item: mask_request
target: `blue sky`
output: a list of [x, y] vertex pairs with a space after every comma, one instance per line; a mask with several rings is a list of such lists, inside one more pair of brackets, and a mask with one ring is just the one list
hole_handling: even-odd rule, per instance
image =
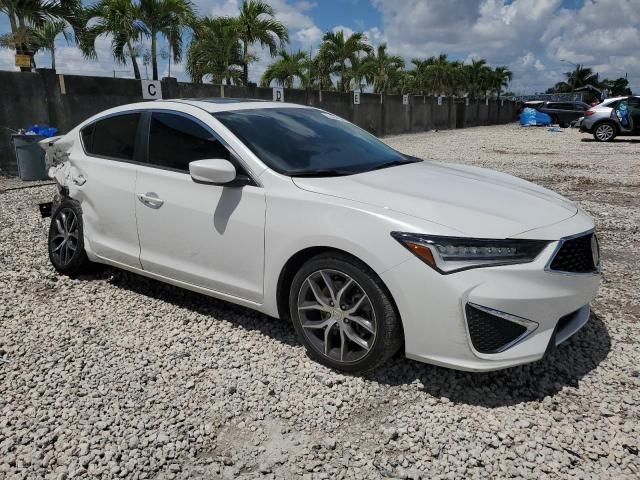
[[[491, 65], [508, 65], [515, 74], [511, 90], [524, 93], [544, 90], [562, 78], [562, 73], [574, 68], [569, 62], [586, 64], [606, 77], [613, 78], [627, 75], [635, 91], [640, 91], [640, 0], [269, 0], [289, 30], [291, 39], [290, 49], [317, 49], [323, 33], [331, 30], [364, 31], [373, 45], [387, 41], [391, 52], [401, 55], [409, 62], [413, 57], [426, 57], [446, 52], [452, 58], [468, 61], [477, 57], [486, 58]], [[60, 38], [57, 58], [58, 72], [91, 75], [114, 75], [125, 77], [132, 75], [130, 65], [115, 65], [109, 53], [109, 39], [105, 38], [97, 42], [98, 61], [86, 61], [74, 46], [66, 46]], [[236, 15], [241, 0], [194, 0], [201, 15]], [[255, 46], [259, 60], [251, 66], [250, 76], [255, 82], [271, 60], [266, 52]], [[13, 52], [0, 49], [0, 69], [13, 69]], [[182, 65], [173, 65], [172, 74], [181, 80], [189, 81]], [[0, 14], [0, 33], [9, 32], [8, 20]], [[38, 54], [38, 66], [48, 66], [50, 61], [46, 54]], [[167, 62], [161, 61], [161, 72], [167, 73]]]

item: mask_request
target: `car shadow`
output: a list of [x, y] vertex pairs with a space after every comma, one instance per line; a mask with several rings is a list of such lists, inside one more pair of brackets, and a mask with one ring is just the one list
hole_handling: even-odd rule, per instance
[[[640, 143], [640, 138], [619, 138], [617, 137], [606, 143]], [[592, 143], [604, 143], [596, 141], [594, 138], [583, 138], [582, 137], [581, 142]]]
[[[419, 382], [423, 391], [434, 397], [445, 398], [452, 402], [493, 408], [540, 400], [552, 396], [566, 387], [577, 388], [581, 379], [595, 369], [607, 356], [611, 349], [611, 340], [605, 324], [596, 314], [592, 313], [588, 323], [572, 337], [539, 361], [529, 364], [492, 372], [463, 372], [410, 360], [400, 353], [373, 372], [364, 376], [368, 380], [391, 386], [411, 385]], [[245, 330], [256, 331], [289, 346], [301, 346], [290, 321], [276, 319], [250, 309], [119, 269], [104, 266], [90, 275], [82, 275], [78, 280], [91, 280], [102, 279], [114, 286], [169, 303], [196, 313], [227, 321]], [[336, 371], [334, 375], [344, 375]]]
[[94, 272], [77, 277], [75, 279], [88, 281], [100, 279], [117, 288], [123, 289], [158, 300], [170, 303], [175, 306], [186, 309], [192, 312], [213, 317], [218, 320], [230, 322], [240, 328], [251, 331], [257, 331], [289, 346], [300, 346], [296, 333], [290, 321], [277, 319], [248, 308], [175, 286], [153, 279], [123, 270], [103, 265], [100, 265]]
[[402, 358], [397, 358], [368, 377], [373, 380], [390, 385], [405, 385], [420, 382], [423, 390], [433, 396], [446, 398], [455, 403], [461, 403], [492, 408], [518, 404], [524, 402], [539, 401], [548, 396], [552, 396], [566, 387], [577, 388], [581, 379], [599, 365], [607, 356], [611, 349], [611, 340], [604, 322], [596, 315], [592, 313], [588, 323], [572, 337], [547, 355], [541, 361], [497, 371], [481, 373], [475, 372], [464, 372], [420, 363]]

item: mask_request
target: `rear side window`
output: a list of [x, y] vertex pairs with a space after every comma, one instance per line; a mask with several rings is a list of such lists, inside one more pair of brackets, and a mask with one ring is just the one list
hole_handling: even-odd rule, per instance
[[191, 161], [207, 159], [223, 159], [230, 160], [230, 154], [226, 147], [206, 129], [194, 121], [181, 115], [169, 113], [153, 112], [149, 132], [149, 163], [155, 165], [188, 172], [188, 165]]
[[123, 160], [133, 160], [135, 147], [136, 135], [140, 114], [138, 113], [132, 113], [108, 117], [84, 128], [81, 132], [83, 144], [87, 154]]

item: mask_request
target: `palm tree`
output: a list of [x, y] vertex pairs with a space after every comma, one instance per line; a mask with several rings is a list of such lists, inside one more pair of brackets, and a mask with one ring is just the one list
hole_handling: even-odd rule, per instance
[[133, 4], [131, 0], [99, 0], [99, 2], [87, 8], [86, 15], [87, 21], [92, 23], [86, 30], [80, 42], [80, 47], [86, 57], [91, 58], [96, 58], [95, 41], [99, 36], [110, 36], [112, 53], [114, 58], [118, 63], [125, 64], [127, 57], [131, 58], [135, 78], [140, 80], [141, 76], [137, 60], [137, 54], [134, 43], [150, 33], [140, 19], [141, 13], [137, 6]]
[[491, 77], [491, 69], [487, 64], [486, 60], [482, 59], [472, 59], [471, 64], [463, 66], [468, 93], [471, 98], [478, 98], [488, 90]]
[[235, 84], [241, 81], [243, 60], [239, 32], [238, 19], [229, 17], [208, 18], [199, 19], [194, 25], [194, 35], [187, 52], [186, 68], [194, 83], [201, 83], [204, 76], [211, 76], [213, 83]]
[[367, 43], [367, 38], [365, 34], [361, 32], [355, 32], [345, 39], [344, 31], [341, 30], [337, 32], [329, 32], [325, 33], [321, 47], [321, 52], [333, 65], [333, 71], [340, 74], [339, 86], [339, 90], [343, 91], [347, 91], [349, 85], [347, 81], [347, 71], [348, 67], [347, 62], [353, 63], [357, 61], [358, 56], [360, 52], [369, 53], [372, 51], [372, 47]]
[[426, 83], [430, 92], [434, 94], [439, 94], [452, 95], [459, 92], [464, 87], [464, 77], [461, 62], [451, 62], [446, 54], [441, 54], [437, 57], [431, 57], [426, 60]]
[[382, 43], [377, 48], [377, 53], [372, 52], [363, 60], [364, 68], [368, 82], [372, 84], [376, 93], [383, 93], [388, 91], [399, 83], [404, 69], [404, 61], [400, 56], [387, 54], [387, 43]]
[[308, 56], [306, 52], [300, 51], [289, 53], [282, 49], [279, 54], [280, 58], [275, 62], [268, 66], [263, 75], [261, 81], [262, 87], [268, 87], [271, 83], [274, 80], [282, 86], [286, 88], [292, 88], [297, 77], [303, 85], [308, 77]]
[[367, 83], [367, 78], [368, 66], [365, 62], [366, 58], [359, 55], [350, 60], [350, 65], [347, 69], [345, 75], [345, 80], [350, 87], [355, 90], [361, 90]]
[[162, 35], [169, 44], [170, 51], [169, 60], [172, 55], [175, 62], [180, 62], [182, 55], [182, 33], [184, 28], [194, 24], [195, 20], [194, 6], [190, 0], [140, 0], [139, 7], [140, 20], [144, 23], [151, 39], [151, 55], [153, 79], [158, 80], [157, 48], [158, 34]]
[[411, 60], [414, 68], [408, 72], [411, 75], [413, 88], [415, 93], [421, 95], [425, 95], [429, 90], [429, 73], [428, 69], [431, 64], [426, 60], [415, 58]]
[[499, 99], [503, 87], [506, 88], [513, 77], [513, 73], [505, 66], [498, 66], [491, 72], [490, 76], [492, 80], [491, 85], [493, 90], [496, 91], [497, 96]]
[[288, 32], [285, 26], [275, 18], [275, 11], [270, 5], [260, 0], [243, 0], [239, 17], [239, 34], [243, 47], [243, 58], [244, 62], [242, 79], [244, 84], [248, 85], [248, 64], [255, 58], [250, 53], [249, 49], [252, 44], [258, 43], [263, 47], [268, 47], [272, 57], [276, 55], [278, 50], [278, 42], [281, 49], [284, 48], [289, 40]]
[[67, 44], [70, 44], [72, 40], [72, 36], [67, 23], [62, 20], [56, 20], [52, 21], [49, 21], [33, 29], [34, 43], [36, 47], [36, 51], [40, 49], [48, 50], [51, 55], [51, 66], [52, 70], [56, 71], [55, 44], [55, 40], [59, 35], [63, 36]]
[[591, 68], [578, 64], [576, 70], [564, 73], [567, 78], [566, 83], [572, 87], [573, 89], [590, 85], [596, 87], [600, 87], [599, 74], [594, 72]]
[[[35, 52], [33, 42], [33, 34], [32, 29], [43, 25], [48, 21], [61, 19], [64, 12], [58, 2], [47, 0], [0, 0], [0, 12], [8, 15], [11, 32], [4, 35], [0, 41], [1, 45], [5, 47], [15, 49], [17, 54], [25, 54], [30, 56], [32, 66], [34, 65], [33, 58]], [[32, 67], [21, 67], [21, 71], [30, 71]]]
[[317, 86], [319, 95], [319, 100], [322, 101], [322, 91], [330, 89], [334, 86], [331, 78], [331, 74], [333, 69], [333, 63], [326, 53], [321, 49], [315, 57], [309, 62], [309, 87]]

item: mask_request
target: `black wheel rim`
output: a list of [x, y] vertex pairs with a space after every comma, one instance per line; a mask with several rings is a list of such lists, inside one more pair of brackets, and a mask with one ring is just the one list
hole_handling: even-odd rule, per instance
[[74, 257], [78, 244], [79, 226], [78, 217], [72, 209], [68, 208], [64, 208], [52, 219], [54, 233], [51, 238], [50, 245], [52, 255], [57, 263], [62, 266], [68, 265]]

